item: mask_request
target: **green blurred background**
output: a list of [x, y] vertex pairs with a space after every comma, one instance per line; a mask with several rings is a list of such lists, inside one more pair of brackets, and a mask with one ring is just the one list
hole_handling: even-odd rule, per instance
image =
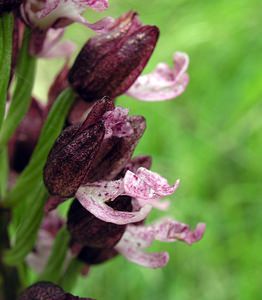
[[[136, 153], [151, 154], [154, 160], [153, 169], [166, 176], [171, 182], [180, 177], [181, 185], [172, 200], [172, 206], [167, 214], [193, 226], [200, 221], [207, 223], [207, 231], [202, 241], [190, 247], [182, 243], [170, 244], [155, 243], [153, 250], [168, 250], [171, 257], [169, 264], [165, 268], [157, 270], [146, 269], [128, 262], [124, 258], [119, 257], [105, 264], [92, 268], [88, 277], [79, 279], [74, 290], [75, 294], [106, 300], [116, 299], [185, 300], [199, 299], [203, 300], [262, 299], [262, 257], [261, 253], [262, 245], [261, 223], [262, 215], [261, 193], [262, 165], [261, 159], [262, 139], [261, 131], [262, 125], [262, 24], [261, 20], [262, 2], [258, 0], [220, 0], [216, 1], [174, 0], [151, 1], [131, 0], [110, 0], [111, 7], [104, 15], [117, 16], [131, 9], [138, 11], [143, 22], [160, 26], [161, 37], [153, 56], [145, 72], [152, 70], [158, 62], [165, 61], [171, 64], [173, 51], [186, 51], [190, 57], [190, 83], [185, 93], [174, 101], [155, 103], [144, 103], [122, 96], [118, 103], [130, 109], [131, 113], [144, 115], [147, 120], [148, 128], [138, 148]], [[43, 98], [55, 72], [62, 62], [45, 62], [40, 63], [38, 71], [38, 85], [35, 92]], [[68, 30], [66, 36], [81, 46], [91, 33], [80, 25], [73, 25]], [[90, 20], [94, 20], [102, 16], [92, 12], [87, 14]], [[154, 212], [152, 220], [163, 214]]]

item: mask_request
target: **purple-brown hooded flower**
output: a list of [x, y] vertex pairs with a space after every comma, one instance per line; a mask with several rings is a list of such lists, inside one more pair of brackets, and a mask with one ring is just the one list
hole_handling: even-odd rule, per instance
[[129, 12], [118, 19], [107, 29], [107, 33], [97, 35], [89, 40], [84, 46], [78, 56], [69, 74], [69, 81], [72, 86], [83, 99], [90, 102], [100, 99], [104, 96], [108, 96], [113, 99], [128, 90], [128, 89], [140, 74], [144, 68], [152, 54], [159, 36], [159, 29], [155, 26], [143, 25], [139, 20], [137, 14], [133, 12]]
[[4, 12], [12, 11], [13, 10], [17, 8], [18, 8], [22, 1], [23, 0], [1, 0], [0, 3], [0, 14]]
[[56, 142], [48, 157], [44, 172], [44, 179], [49, 192], [53, 195], [57, 195], [63, 197], [73, 196], [81, 184], [103, 179], [108, 180], [112, 179], [120, 173], [130, 159], [137, 143], [144, 131], [145, 127], [145, 122], [143, 118], [138, 116], [127, 116], [128, 111], [119, 107], [115, 108], [112, 102], [108, 98], [104, 98], [96, 103], [92, 108], [85, 121], [80, 125], [74, 125], [65, 129]]
[[[173, 218], [166, 218], [150, 225], [145, 225], [144, 221], [133, 224], [121, 225], [121, 223], [113, 224], [120, 220], [119, 215], [119, 205], [126, 213], [125, 217], [128, 219], [127, 215], [130, 214], [127, 210], [134, 209], [140, 204], [136, 202], [138, 198], [133, 199], [129, 196], [120, 196], [105, 205], [115, 209], [114, 213], [119, 216], [110, 224], [109, 219], [106, 221], [101, 221], [107, 219], [103, 216], [93, 215], [94, 211], [88, 211], [84, 209], [85, 203], [81, 202], [82, 206], [75, 200], [72, 205], [69, 212], [67, 225], [72, 239], [72, 244], [81, 249], [78, 254], [78, 258], [89, 265], [101, 263], [116, 256], [118, 254], [122, 254], [126, 259], [143, 266], [151, 268], [159, 268], [165, 266], [170, 258], [167, 252], [153, 253], [145, 252], [145, 249], [150, 247], [153, 241], [169, 242], [182, 241], [190, 245], [198, 241], [202, 238], [205, 231], [205, 224], [201, 223], [197, 225], [195, 230], [190, 230], [189, 226], [185, 224], [172, 219]], [[137, 196], [138, 194], [148, 198], [149, 194], [153, 197], [159, 197], [159, 194], [165, 194], [174, 190], [169, 186], [167, 186], [165, 181], [162, 177], [163, 182], [155, 182], [155, 178], [162, 179], [153, 172], [146, 171], [144, 178], [148, 185], [154, 186], [154, 196], [147, 191], [144, 185], [141, 189], [141, 183], [134, 187], [134, 192]], [[94, 195], [91, 190], [88, 197], [92, 198]], [[128, 199], [133, 201], [127, 203]], [[97, 191], [99, 196], [101, 191]], [[106, 196], [102, 194], [102, 199]], [[124, 219], [124, 211], [122, 216]]]
[[59, 287], [59, 286], [49, 282], [38, 282], [28, 288], [23, 292], [19, 298], [19, 300], [93, 300], [90, 298], [82, 298], [75, 296], [72, 295], [63, 291], [63, 289]]

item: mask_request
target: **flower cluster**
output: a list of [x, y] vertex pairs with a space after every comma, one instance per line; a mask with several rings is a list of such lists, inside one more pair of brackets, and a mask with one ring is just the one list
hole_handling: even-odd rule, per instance
[[[163, 177], [150, 169], [152, 162], [151, 156], [133, 156], [135, 149], [146, 128], [146, 119], [142, 116], [129, 114], [128, 109], [116, 105], [117, 97], [125, 94], [139, 100], [150, 102], [174, 99], [185, 91], [189, 80], [187, 72], [189, 61], [188, 55], [180, 51], [174, 54], [174, 67], [161, 62], [152, 73], [141, 75], [155, 48], [159, 37], [159, 29], [155, 26], [142, 24], [136, 12], [131, 11], [115, 19], [108, 17], [91, 24], [81, 14], [88, 8], [98, 11], [104, 11], [108, 6], [108, 0], [87, 0], [83, 1], [71, 0], [27, 0], [23, 1], [1, 1], [0, 6], [0, 13], [14, 10], [16, 17], [14, 36], [13, 57], [17, 56], [21, 49], [21, 38], [26, 30], [30, 30], [29, 52], [31, 56], [48, 58], [63, 57], [67, 60], [50, 88], [46, 104], [42, 104], [32, 96], [29, 108], [22, 121], [9, 141], [8, 150], [11, 171], [9, 181], [10, 189], [29, 162], [49, 112], [53, 107], [59, 94], [66, 89], [73, 91], [74, 102], [64, 124], [64, 128], [50, 150], [43, 171], [43, 181], [49, 193], [49, 197], [45, 205], [45, 217], [39, 230], [36, 244], [31, 253], [27, 255], [26, 262], [39, 273], [43, 272], [57, 234], [62, 227], [66, 226], [71, 239], [68, 248], [68, 260], [74, 256], [88, 266], [104, 262], [120, 254], [130, 261], [145, 267], [158, 268], [167, 264], [170, 255], [166, 252], [151, 253], [146, 251], [154, 241], [169, 242], [181, 241], [190, 245], [200, 240], [205, 232], [205, 224], [199, 223], [193, 231], [188, 225], [168, 217], [147, 225], [147, 219], [152, 209], [167, 210], [170, 204], [165, 198], [174, 194], [179, 185], [178, 179], [172, 185]], [[70, 67], [69, 59], [76, 47], [70, 42], [61, 42], [65, 27], [73, 22], [78, 22], [94, 31], [95, 35], [87, 41]], [[21, 295], [20, 299], [80, 299], [64, 292], [61, 288], [50, 283], [40, 282], [30, 287]], [[60, 218], [54, 209], [69, 198], [73, 198], [65, 221]]]

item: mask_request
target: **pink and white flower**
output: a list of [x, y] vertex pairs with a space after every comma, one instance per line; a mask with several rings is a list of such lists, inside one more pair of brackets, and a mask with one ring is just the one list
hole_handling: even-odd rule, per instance
[[[104, 221], [120, 225], [138, 222], [145, 219], [154, 206], [161, 206], [161, 199], [166, 196], [173, 194], [178, 187], [179, 181], [176, 181], [174, 185], [169, 185], [166, 179], [157, 174], [142, 167], [135, 172], [127, 171], [123, 179], [111, 181], [101, 181], [87, 184], [81, 186], [76, 193], [76, 197], [83, 207], [84, 207], [96, 217]], [[121, 195], [130, 196], [136, 204], [137, 210], [132, 212], [118, 211], [111, 208], [106, 203], [115, 199]]]

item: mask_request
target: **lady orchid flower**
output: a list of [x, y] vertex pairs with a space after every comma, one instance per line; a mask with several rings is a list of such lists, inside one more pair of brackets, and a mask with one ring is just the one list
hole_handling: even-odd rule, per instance
[[145, 123], [144, 118], [137, 116], [127, 116], [127, 110], [120, 108], [115, 108], [113, 102], [106, 97], [95, 104], [89, 113], [85, 121], [80, 125], [73, 125], [65, 129], [57, 140], [49, 154], [44, 171], [44, 180], [49, 191], [53, 195], [63, 197], [70, 197], [74, 195], [82, 183], [95, 181], [104, 179], [109, 180], [113, 179], [122, 171], [126, 164], [130, 159], [137, 143], [145, 129]]
[[69, 73], [69, 81], [71, 85], [84, 101], [90, 102], [100, 100], [103, 96], [107, 96], [113, 99], [126, 91], [133, 83], [140, 74], [144, 68], [152, 54], [157, 42], [159, 34], [159, 30], [156, 26], [144, 25], [139, 21], [138, 16], [135, 12], [129, 12], [119, 18], [107, 29], [107, 33], [99, 34], [89, 39], [80, 52], [77, 58]]
[[[143, 225], [144, 221], [142, 222], [124, 225], [118, 225], [100, 220], [84, 209], [76, 199], [72, 204], [69, 211], [67, 224], [69, 232], [71, 233], [73, 248], [80, 249], [77, 257], [88, 265], [98, 264], [106, 261], [120, 254], [129, 260], [144, 267], [157, 268], [165, 266], [169, 260], [169, 256], [167, 252], [154, 253], [150, 253], [143, 251], [147, 248], [156, 240], [163, 242], [174, 242], [180, 240], [190, 245], [201, 239], [205, 230], [205, 224], [199, 223], [193, 231], [186, 225], [170, 218], [166, 218], [150, 225]], [[117, 205], [118, 209], [124, 205], [130, 209], [131, 198], [121, 196], [109, 204], [110, 206]]]
[[172, 70], [167, 64], [163, 63], [158, 65], [155, 71], [150, 74], [139, 76], [143, 70], [151, 56], [158, 40], [159, 31], [157, 27], [141, 24], [135, 12], [130, 12], [115, 20], [112, 26], [108, 28], [108, 32], [103, 34], [99, 34], [89, 40], [82, 49], [69, 73], [69, 81], [71, 85], [84, 101], [90, 102], [95, 101], [106, 95], [112, 98], [119, 96], [126, 92], [129, 96], [146, 101], [156, 101], [172, 99], [183, 93], [189, 81], [189, 77], [186, 72], [189, 64], [189, 59], [186, 53], [178, 52], [174, 53], [174, 67]]

